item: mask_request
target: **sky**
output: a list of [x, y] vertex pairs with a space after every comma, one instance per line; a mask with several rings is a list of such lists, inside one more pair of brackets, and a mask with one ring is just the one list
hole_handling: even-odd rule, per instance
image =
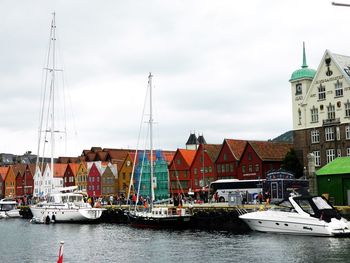
[[[152, 0], [146, 1], [98, 0], [62, 0], [58, 1], [36, 0], [19, 1], [1, 0], [0, 7], [0, 153], [24, 154], [27, 150], [37, 153], [40, 104], [45, 57], [48, 51], [48, 43], [52, 13], [56, 12], [57, 41], [68, 99], [67, 121], [72, 129], [67, 128], [68, 140], [65, 148], [54, 153], [59, 156], [79, 156], [83, 150], [96, 146], [104, 148], [135, 148], [142, 144], [138, 139], [147, 86], [149, 72], [153, 73], [153, 91], [155, 130], [155, 147], [170, 150], [184, 147], [191, 132], [204, 135], [207, 143], [220, 144], [226, 139], [268, 140], [292, 129], [292, 113], [290, 75], [302, 66], [302, 45], [305, 40], [307, 61], [310, 68], [317, 69], [326, 48], [335, 54], [350, 55], [350, 39], [347, 33], [350, 8], [332, 6], [329, 0], [257, 0], [243, 1], [221, 0]], [[59, 135], [57, 144], [63, 144]]]

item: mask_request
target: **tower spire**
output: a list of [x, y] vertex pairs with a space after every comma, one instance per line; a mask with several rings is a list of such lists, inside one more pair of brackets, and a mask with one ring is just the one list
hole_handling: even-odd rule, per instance
[[303, 61], [302, 68], [308, 68], [308, 66], [306, 60], [305, 44], [305, 42], [303, 42], [303, 43]]

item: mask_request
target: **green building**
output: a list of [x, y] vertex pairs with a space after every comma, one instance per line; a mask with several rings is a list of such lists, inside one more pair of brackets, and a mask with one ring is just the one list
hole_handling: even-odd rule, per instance
[[[162, 151], [154, 151], [155, 156], [154, 167], [153, 165], [154, 173], [153, 177], [154, 181], [154, 190], [155, 200], [160, 200], [169, 198], [169, 187], [168, 164], [163, 156]], [[150, 179], [151, 175], [150, 171], [149, 152], [147, 151], [145, 157], [144, 152], [140, 152], [138, 162], [135, 168], [135, 186], [137, 190], [139, 181], [141, 177], [140, 190], [140, 195], [144, 197], [150, 197], [151, 195]]]
[[350, 205], [350, 157], [338, 157], [333, 161], [329, 163], [317, 171], [316, 174], [318, 189], [318, 194], [328, 196], [330, 202], [334, 205]]

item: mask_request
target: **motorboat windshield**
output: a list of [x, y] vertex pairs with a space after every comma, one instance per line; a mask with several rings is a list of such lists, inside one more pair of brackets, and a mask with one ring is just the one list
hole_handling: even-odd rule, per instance
[[340, 219], [340, 216], [336, 209], [329, 204], [326, 199], [322, 198], [324, 197], [318, 196], [313, 197], [309, 196], [311, 197], [297, 197], [293, 198], [294, 200], [301, 209], [312, 217], [321, 218], [329, 223], [332, 217], [339, 219]]

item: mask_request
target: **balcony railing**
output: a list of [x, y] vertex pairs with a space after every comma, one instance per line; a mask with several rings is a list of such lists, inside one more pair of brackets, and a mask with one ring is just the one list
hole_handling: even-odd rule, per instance
[[336, 118], [332, 119], [327, 119], [323, 120], [323, 126], [330, 126], [338, 124], [340, 124], [340, 118]]

